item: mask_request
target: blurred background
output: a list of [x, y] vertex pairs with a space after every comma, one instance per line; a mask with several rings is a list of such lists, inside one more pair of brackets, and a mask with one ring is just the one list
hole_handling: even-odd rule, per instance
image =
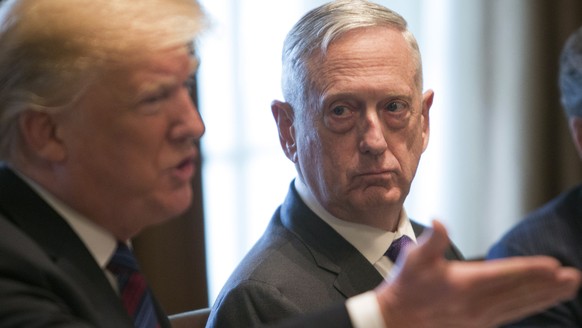
[[[468, 258], [480, 258], [497, 239], [526, 213], [582, 180], [582, 167], [569, 136], [565, 118], [560, 106], [557, 84], [558, 55], [567, 36], [582, 24], [582, 0], [376, 0], [403, 15], [419, 43], [423, 59], [425, 89], [434, 89], [435, 99], [431, 112], [431, 137], [405, 206], [410, 217], [427, 224], [436, 217], [447, 226], [451, 238]], [[276, 127], [270, 111], [271, 100], [282, 99], [280, 88], [280, 60], [283, 41], [291, 26], [307, 11], [325, 2], [317, 0], [201, 0], [212, 23], [198, 45], [201, 64], [198, 76], [197, 102], [206, 126], [206, 133], [201, 142], [202, 159], [200, 176], [194, 182], [196, 193], [193, 209], [167, 226], [152, 229], [139, 238], [136, 244], [148, 263], [145, 268], [168, 314], [211, 304], [233, 269], [263, 232], [273, 213], [282, 201], [295, 174], [294, 167], [280, 149]]]

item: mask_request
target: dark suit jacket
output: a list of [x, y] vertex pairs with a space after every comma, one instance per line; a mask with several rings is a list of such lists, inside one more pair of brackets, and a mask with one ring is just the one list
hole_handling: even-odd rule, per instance
[[[562, 194], [527, 216], [504, 236], [491, 248], [487, 257], [491, 259], [513, 256], [546, 255], [554, 257], [564, 265], [574, 267], [582, 270], [582, 184]], [[560, 304], [546, 311], [506, 326], [509, 327], [582, 327], [582, 292], [579, 291], [577, 297], [571, 301]]]
[[[285, 202], [278, 208], [264, 234], [245, 257], [231, 276], [218, 297], [211, 312], [208, 327], [251, 327], [266, 323], [277, 322], [286, 317], [323, 310], [332, 304], [341, 304], [348, 298], [373, 289], [382, 282], [383, 278], [373, 265], [355, 248], [307, 207], [297, 193], [292, 183]], [[462, 259], [461, 254], [452, 246], [446, 257], [454, 259]], [[414, 232], [419, 235], [424, 229], [420, 224], [413, 223]], [[349, 322], [343, 326], [349, 327]]]
[[[0, 327], [107, 327], [133, 327], [132, 321], [126, 313], [120, 300], [101, 269], [83, 243], [65, 221], [26, 184], [10, 170], [0, 166]], [[158, 318], [163, 321], [162, 327], [169, 327], [169, 322], [157, 303]]]

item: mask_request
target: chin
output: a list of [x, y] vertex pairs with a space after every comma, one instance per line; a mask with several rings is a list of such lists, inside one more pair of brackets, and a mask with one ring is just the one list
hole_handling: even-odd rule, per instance
[[386, 189], [385, 187], [368, 187], [363, 193], [362, 198], [364, 202], [370, 205], [383, 205], [394, 204], [398, 203], [402, 201], [402, 194], [400, 190], [395, 188]]
[[187, 211], [190, 206], [192, 202], [191, 196], [186, 199], [182, 200], [178, 202], [174, 202], [174, 203], [171, 207], [172, 217], [178, 216], [182, 214]]
[[[192, 203], [192, 191], [190, 187], [189, 187], [179, 191], [168, 192], [162, 195], [163, 198], [159, 201], [161, 210], [166, 218], [173, 218], [178, 216], [182, 214], [189, 208]], [[166, 219], [161, 221], [168, 220]]]

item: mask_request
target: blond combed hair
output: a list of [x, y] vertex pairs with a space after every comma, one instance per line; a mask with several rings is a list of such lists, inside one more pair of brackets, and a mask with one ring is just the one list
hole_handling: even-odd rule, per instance
[[168, 48], [183, 45], [193, 46], [198, 35], [205, 26], [205, 17], [199, 4], [194, 0], [4, 0], [0, 7], [0, 160], [6, 160], [16, 144], [18, 135], [17, 118], [25, 110], [60, 110], [74, 103], [93, 80], [103, 71], [126, 66], [152, 53]]

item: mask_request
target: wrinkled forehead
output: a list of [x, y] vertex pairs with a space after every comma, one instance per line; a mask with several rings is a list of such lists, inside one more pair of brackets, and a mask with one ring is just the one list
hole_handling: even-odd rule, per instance
[[[112, 65], [107, 67], [102, 73], [96, 83], [111, 84], [111, 89], [115, 91], [117, 86], [119, 90], [131, 91], [138, 94], [145, 93], [160, 89], [165, 89], [186, 83], [186, 81], [192, 79], [196, 73], [199, 65], [199, 60], [190, 50], [187, 46], [183, 46], [159, 51], [145, 55], [123, 65]], [[126, 88], [121, 88], [122, 84]]]
[[322, 93], [333, 85], [354, 79], [359, 79], [369, 83], [369, 88], [382, 88], [382, 83], [400, 84], [408, 88], [413, 88], [420, 92], [418, 81], [419, 68], [413, 54], [413, 50], [406, 41], [401, 32], [395, 29], [379, 27], [357, 29], [347, 33], [330, 44], [326, 52], [320, 52], [313, 55], [308, 64], [312, 82], [312, 91]]

